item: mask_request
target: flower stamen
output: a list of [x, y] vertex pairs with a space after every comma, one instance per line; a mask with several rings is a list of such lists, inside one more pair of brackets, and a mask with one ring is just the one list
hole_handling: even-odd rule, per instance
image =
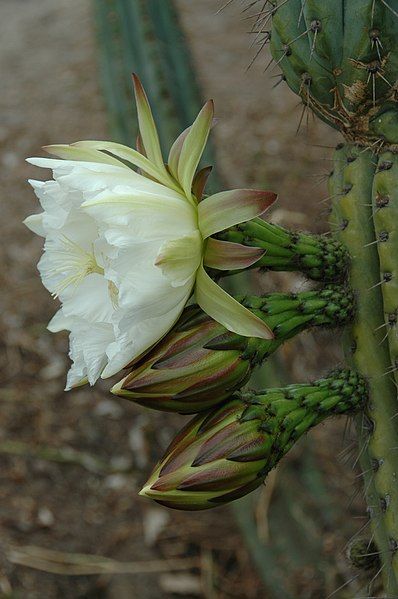
[[95, 273], [103, 275], [105, 270], [98, 264], [93, 251], [89, 252], [84, 249], [75, 242], [62, 234], [61, 242], [65, 249], [52, 250], [53, 255], [56, 255], [59, 260], [59, 265], [51, 269], [50, 274], [54, 276], [60, 274], [65, 275], [62, 281], [59, 282], [55, 290], [52, 294], [54, 298], [58, 298], [61, 293], [71, 285], [76, 289], [82, 282], [86, 276]]

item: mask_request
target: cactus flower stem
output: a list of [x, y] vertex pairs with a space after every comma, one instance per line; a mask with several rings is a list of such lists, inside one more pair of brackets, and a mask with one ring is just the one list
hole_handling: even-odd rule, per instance
[[[348, 255], [343, 245], [336, 240], [326, 236], [292, 232], [280, 226], [265, 221], [257, 217], [250, 222], [242, 223], [218, 234], [218, 239], [261, 248], [265, 250], [264, 256], [254, 264], [252, 268], [260, 268], [264, 270], [279, 271], [299, 271], [314, 280], [329, 281], [343, 280], [348, 267]], [[232, 271], [224, 274], [235, 274], [237, 271]]]
[[351, 370], [338, 370], [329, 377], [310, 384], [301, 384], [259, 392], [237, 393], [230, 400], [217, 409], [198, 415], [178, 434], [152, 473], [141, 494], [168, 507], [185, 510], [198, 510], [210, 508], [239, 498], [256, 488], [262, 483], [269, 472], [301, 437], [313, 427], [330, 416], [351, 413], [361, 407], [367, 395], [367, 384], [361, 376]]
[[235, 390], [243, 386], [256, 366], [261, 365], [283, 342], [304, 330], [314, 326], [327, 326], [332, 327], [344, 324], [351, 319], [355, 300], [349, 289], [343, 286], [330, 285], [322, 289], [293, 294], [273, 293], [261, 297], [251, 296], [237, 298], [244, 306], [251, 310], [271, 328], [275, 337], [270, 340], [243, 337], [230, 332], [195, 306], [187, 307], [175, 326], [157, 346], [134, 365], [128, 375], [113, 387], [112, 392], [147, 407], [167, 411], [183, 413], [196, 413], [210, 408], [225, 400]]
[[383, 261], [390, 266], [389, 260], [394, 259], [396, 265], [396, 253], [382, 258], [380, 269], [378, 249], [384, 242], [376, 237], [372, 215], [372, 196], [376, 191], [374, 213], [379, 228], [378, 235], [385, 226], [390, 231], [395, 225], [394, 221], [384, 223], [377, 213], [383, 210], [381, 197], [376, 194], [384, 188], [380, 168], [380, 158], [361, 147], [341, 144], [336, 150], [334, 160], [334, 170], [330, 178], [330, 192], [335, 198], [333, 212], [338, 236], [349, 250], [351, 259], [350, 282], [356, 295], [357, 307], [355, 320], [347, 335], [346, 348], [347, 360], [361, 373], [369, 379], [369, 401], [364, 415], [357, 418], [360, 443], [360, 460], [364, 475], [369, 515], [373, 523], [373, 532], [383, 563], [383, 576], [388, 597], [398, 597], [398, 458], [397, 443], [398, 437], [397, 394], [390, 368], [389, 344], [386, 334], [383, 301], [392, 301], [388, 294], [383, 292], [392, 281], [383, 270]]

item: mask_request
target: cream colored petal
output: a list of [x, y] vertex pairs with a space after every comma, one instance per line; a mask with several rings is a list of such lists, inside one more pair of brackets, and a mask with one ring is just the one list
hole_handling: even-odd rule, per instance
[[[124, 161], [128, 162], [137, 167], [142, 171], [146, 173], [164, 185], [178, 190], [178, 187], [168, 173], [164, 165], [158, 166], [160, 165], [154, 163], [138, 151], [118, 143], [103, 141], [89, 141], [77, 142], [73, 145], [79, 148], [90, 150], [90, 149], [106, 151], [119, 158]], [[125, 166], [120, 160], [119, 165]]]
[[94, 162], [106, 164], [109, 164], [120, 167], [127, 168], [120, 160], [115, 159], [115, 158], [93, 148], [80, 147], [74, 144], [70, 145], [64, 144], [54, 144], [54, 145], [43, 146], [43, 150], [50, 154], [66, 160]]
[[39, 213], [41, 214], [35, 214], [31, 215], [24, 219], [23, 224], [24, 224], [32, 231], [38, 235], [45, 237], [46, 233], [43, 227], [43, 213]]
[[175, 178], [178, 179], [178, 166], [182, 148], [185, 140], [188, 134], [192, 127], [188, 127], [177, 137], [172, 146], [169, 153], [168, 160], [168, 165], [169, 169]]

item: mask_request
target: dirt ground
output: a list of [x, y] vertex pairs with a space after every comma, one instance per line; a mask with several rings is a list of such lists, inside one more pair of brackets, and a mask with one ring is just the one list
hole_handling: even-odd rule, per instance
[[[48, 333], [45, 326], [55, 310], [54, 302], [42, 287], [35, 267], [42, 245], [20, 222], [38, 207], [25, 179], [42, 175], [24, 162], [25, 157], [38, 154], [42, 145], [90, 138], [107, 139], [106, 115], [100, 92], [92, 2], [84, 0], [0, 0], [0, 68], [3, 86], [0, 102], [1, 219], [0, 224], [1, 295], [0, 302], [1, 364], [0, 417], [0, 597], [39, 599], [109, 598], [114, 599], [187, 597], [273, 599], [261, 581], [228, 506], [209, 513], [185, 514], [161, 509], [136, 496], [141, 484], [182, 419], [145, 412], [111, 397], [107, 391], [109, 383], [64, 394], [63, 387], [67, 365], [67, 337]], [[311, 122], [296, 134], [300, 112], [295, 97], [280, 85], [272, 91], [275, 72], [263, 74], [267, 59], [261, 56], [246, 73], [255, 48], [250, 48], [249, 26], [240, 13], [239, 2], [217, 15], [218, 0], [177, 1], [192, 48], [204, 97], [214, 97], [219, 122], [214, 131], [221, 172], [231, 186], [265, 185], [279, 192], [280, 200], [272, 218], [289, 226], [320, 231], [328, 227], [319, 201], [327, 195], [323, 177], [330, 168], [330, 150], [337, 137], [322, 125]], [[324, 472], [329, 473], [342, 521], [347, 511], [355, 515], [363, 508], [361, 502], [347, 508], [354, 480], [350, 465], [336, 464], [332, 457], [344, 448], [343, 423], [331, 422], [310, 436], [319, 446]], [[342, 360], [330, 335], [309, 334], [283, 349], [292, 380], [304, 381]], [[132, 574], [67, 575], [76, 571], [76, 553], [103, 555], [118, 561], [101, 565], [115, 572], [122, 561]], [[336, 533], [329, 537], [330, 568], [342, 562], [344, 540]], [[278, 284], [281, 289], [298, 288], [304, 284], [298, 276], [267, 277], [263, 289]], [[300, 598], [321, 599], [316, 580], [301, 587]], [[73, 554], [68, 561], [53, 554], [43, 553], [43, 549]], [[352, 520], [351, 533], [360, 527]], [[338, 575], [346, 575], [345, 565]]]

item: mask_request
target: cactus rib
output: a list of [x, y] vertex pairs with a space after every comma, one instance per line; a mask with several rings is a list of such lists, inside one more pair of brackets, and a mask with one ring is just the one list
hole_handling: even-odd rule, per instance
[[383, 282], [381, 286], [384, 309], [384, 321], [385, 325], [382, 329], [387, 339], [390, 353], [390, 372], [398, 384], [398, 259], [398, 232], [395, 227], [398, 220], [398, 156], [391, 152], [384, 152], [379, 155], [373, 183], [373, 217], [375, 228], [377, 247], [380, 263], [380, 271]]

